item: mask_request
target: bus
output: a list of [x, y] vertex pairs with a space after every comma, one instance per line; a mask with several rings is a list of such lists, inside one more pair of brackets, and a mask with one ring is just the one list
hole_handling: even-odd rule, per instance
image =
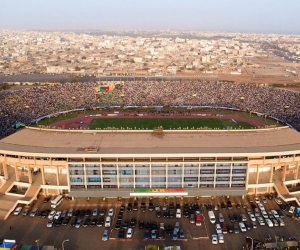
[[51, 200], [51, 207], [54, 208], [55, 208], [63, 201], [64, 197], [63, 195], [58, 195], [58, 196]]

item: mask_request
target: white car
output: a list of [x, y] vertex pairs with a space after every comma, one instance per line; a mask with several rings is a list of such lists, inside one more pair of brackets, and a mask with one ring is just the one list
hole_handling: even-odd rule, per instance
[[55, 214], [54, 219], [56, 219], [56, 220], [60, 218], [62, 212], [61, 211], [57, 211]]
[[127, 231], [126, 239], [127, 237], [127, 239], [131, 239], [133, 235], [133, 229], [132, 228], [128, 228]]
[[251, 213], [250, 215], [249, 213], [250, 220], [253, 222], [257, 221], [256, 220], [255, 216]]
[[282, 203], [282, 201], [278, 199], [275, 198], [274, 201], [279, 205], [283, 204]]
[[218, 239], [219, 243], [224, 243], [224, 235], [222, 234], [218, 234]]
[[98, 208], [95, 208], [93, 211], [93, 216], [98, 216]]
[[265, 207], [260, 203], [258, 203], [258, 207], [259, 207], [261, 211], [265, 211]]
[[213, 234], [212, 237], [212, 244], [218, 244], [218, 236], [215, 234]]
[[14, 212], [14, 215], [19, 215], [21, 212], [22, 211], [22, 207], [17, 207]]
[[265, 222], [263, 218], [261, 217], [257, 217], [257, 219], [260, 225], [265, 225]]
[[221, 224], [216, 224], [216, 230], [217, 234], [222, 234], [222, 229], [220, 225]]
[[268, 226], [269, 227], [274, 227], [274, 226], [273, 222], [269, 219], [265, 219], [266, 223]]
[[267, 203], [267, 201], [266, 197], [262, 197], [262, 199], [263, 203]]
[[266, 211], [261, 211], [262, 213], [263, 218], [268, 219], [266, 218], [270, 218], [269, 217]]
[[182, 210], [178, 209], [176, 211], [176, 218], [181, 218], [181, 211]]
[[261, 202], [260, 201], [256, 196], [254, 199], [257, 204]]
[[108, 229], [104, 230], [102, 237], [102, 241], [107, 241], [108, 239], [108, 230], [106, 230]]
[[49, 228], [53, 227], [53, 220], [48, 220], [47, 225], [48, 229]]
[[168, 207], [168, 206], [165, 202], [163, 205], [163, 211], [166, 211]]
[[[288, 212], [293, 214], [295, 210], [295, 206], [291, 206], [289, 210], [290, 211]], [[278, 217], [279, 217], [279, 216], [278, 215]]]
[[275, 218], [279, 218], [279, 215], [276, 210], [271, 210], [271, 211]]
[[240, 222], [239, 225], [241, 232], [246, 232], [247, 230], [244, 223], [242, 222]]
[[108, 213], [109, 214], [107, 215], [112, 217], [114, 213], [114, 209], [112, 208], [110, 208]]
[[219, 213], [219, 221], [220, 223], [224, 222], [224, 217], [222, 213]]
[[52, 220], [52, 218], [53, 220], [56, 213], [55, 209], [54, 211], [53, 209], [48, 216], [48, 219]]

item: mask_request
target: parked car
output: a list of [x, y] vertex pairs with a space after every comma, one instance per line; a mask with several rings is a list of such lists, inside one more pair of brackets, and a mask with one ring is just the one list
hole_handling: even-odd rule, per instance
[[239, 225], [241, 232], [246, 232], [247, 230], [244, 223], [242, 222], [240, 222]]
[[224, 243], [224, 238], [223, 234], [218, 234], [218, 242], [220, 243]]
[[103, 217], [99, 217], [97, 223], [97, 227], [102, 227], [104, 223], [104, 218]]
[[174, 230], [172, 236], [173, 241], [174, 240], [178, 240], [178, 231]]
[[212, 244], [218, 244], [218, 236], [215, 234], [213, 234], [212, 237]]
[[65, 217], [62, 222], [62, 225], [65, 226], [69, 223], [70, 219], [70, 217]]
[[222, 233], [222, 229], [220, 224], [216, 224], [216, 230], [217, 234], [218, 234]]
[[93, 211], [93, 216], [98, 216], [98, 208], [94, 208]]
[[48, 220], [47, 225], [47, 227], [50, 227], [48, 228], [53, 227], [53, 220]]
[[[38, 208], [34, 208], [30, 214], [30, 217], [35, 217], [38, 211]], [[49, 219], [50, 219], [50, 218], [49, 217]]]
[[127, 231], [126, 239], [127, 237], [127, 239], [131, 239], [133, 235], [133, 229], [132, 228], [128, 228]]
[[282, 203], [282, 201], [278, 199], [275, 198], [274, 201], [279, 205], [283, 204]]
[[110, 208], [108, 214], [108, 216], [112, 217], [114, 213], [114, 209], [112, 208]]
[[121, 229], [118, 234], [118, 238], [120, 239], [124, 239], [125, 237], [125, 230], [123, 229]]
[[26, 208], [22, 214], [22, 216], [27, 216], [30, 210], [30, 208]]
[[54, 216], [55, 221], [56, 220], [60, 218], [62, 212], [61, 211], [57, 211]]
[[70, 217], [74, 216], [73, 215], [73, 213], [74, 209], [72, 208], [70, 208], [67, 215]]
[[20, 206], [16, 208], [14, 212], [15, 217], [16, 216], [20, 214], [23, 208]]
[[83, 227], [85, 227], [89, 226], [91, 222], [91, 218], [89, 217], [88, 217], [84, 220]]
[[109, 236], [109, 233], [107, 229], [105, 229], [102, 235], [102, 241], [107, 241]]

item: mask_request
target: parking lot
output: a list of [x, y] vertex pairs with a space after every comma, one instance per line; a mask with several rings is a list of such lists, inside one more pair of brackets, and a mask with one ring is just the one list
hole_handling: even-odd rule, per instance
[[[211, 249], [241, 249], [246, 243], [245, 238], [249, 237], [264, 242], [271, 236], [270, 241], [278, 241], [282, 238], [287, 241], [292, 235], [298, 240], [300, 222], [294, 218], [288, 211], [289, 207], [283, 213], [285, 226], [275, 226], [271, 227], [259, 224], [256, 216], [255, 221], [258, 228], [252, 228], [249, 214], [250, 210], [254, 212], [254, 206], [259, 207], [253, 197], [243, 199], [239, 197], [219, 197], [213, 199], [209, 197], [201, 197], [197, 200], [193, 197], [150, 198], [124, 198], [120, 200], [114, 199], [92, 199], [88, 201], [83, 199], [65, 200], [54, 210], [63, 212], [73, 207], [73, 214], [66, 226], [62, 225], [63, 219], [53, 223], [52, 227], [47, 227], [49, 212], [53, 210], [50, 206], [50, 201], [43, 203], [44, 197], [40, 197], [25, 217], [21, 214], [25, 211], [24, 207], [18, 216], [12, 215], [5, 221], [0, 221], [1, 229], [0, 238], [16, 239], [18, 243], [34, 244], [38, 239], [40, 245], [53, 245], [59, 248], [65, 239], [70, 239], [65, 244], [65, 249], [98, 249], [100, 243], [102, 249], [143, 249], [146, 244], [169, 245], [180, 245], [184, 249], [200, 248], [205, 247]], [[216, 234], [216, 226], [219, 222], [219, 212], [224, 216], [224, 224], [227, 229], [238, 227], [238, 233], [223, 233], [224, 243], [212, 245], [212, 234]], [[278, 204], [273, 200], [266, 199], [266, 204], [262, 201], [261, 197], [257, 197], [267, 212], [280, 209]], [[196, 215], [198, 209], [201, 215], [201, 226], [197, 226], [196, 223], [190, 223], [191, 213]], [[250, 229], [243, 233], [238, 225], [243, 214]], [[110, 208], [114, 209], [110, 227], [105, 227], [105, 222]], [[76, 219], [81, 221], [79, 228], [70, 225], [75, 216], [76, 209], [80, 212]], [[216, 218], [216, 223], [211, 223], [208, 214], [209, 210], [213, 211]], [[127, 240], [127, 231], [132, 220], [133, 236]], [[102, 241], [103, 231], [108, 229], [108, 241]], [[179, 222], [180, 228], [177, 233], [177, 238], [174, 234], [175, 222]], [[86, 228], [84, 224], [87, 218], [94, 219], [94, 226], [86, 222]], [[34, 218], [29, 215], [36, 207], [39, 211]], [[180, 218], [176, 218], [176, 210], [180, 209]], [[144, 201], [146, 210], [142, 212], [141, 205]], [[152, 202], [154, 211], [149, 211], [149, 206]], [[93, 216], [94, 208], [98, 209], [97, 215]], [[45, 211], [44, 218], [38, 217], [42, 215], [41, 211]], [[230, 201], [232, 209], [228, 209], [228, 201]], [[118, 221], [121, 228], [115, 229]], [[137, 210], [134, 209], [134, 202], [138, 205]], [[237, 221], [230, 222], [230, 216]], [[128, 211], [128, 203], [133, 207]], [[99, 215], [104, 208], [105, 214]], [[226, 209], [221, 209], [222, 202]], [[164, 213], [169, 211], [169, 217]], [[165, 230], [159, 230], [162, 225]], [[121, 207], [125, 210], [120, 213]], [[173, 211], [171, 204], [175, 205]]]

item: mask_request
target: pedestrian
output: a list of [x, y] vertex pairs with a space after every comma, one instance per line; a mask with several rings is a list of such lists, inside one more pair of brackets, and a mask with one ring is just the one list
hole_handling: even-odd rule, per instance
[[10, 230], [12, 230], [12, 227], [10, 225]]

